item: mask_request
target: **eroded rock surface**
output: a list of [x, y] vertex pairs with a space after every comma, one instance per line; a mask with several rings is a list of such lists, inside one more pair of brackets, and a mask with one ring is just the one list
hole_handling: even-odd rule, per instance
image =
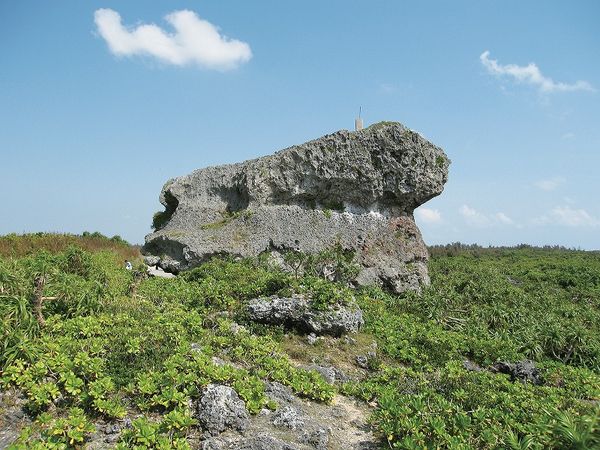
[[11, 389], [4, 391], [0, 391], [0, 449], [7, 448], [19, 435], [20, 430], [31, 423], [31, 419], [26, 413], [24, 408], [25, 404], [25, 399], [16, 391]]
[[171, 273], [193, 267], [215, 255], [255, 256], [265, 251], [283, 252], [293, 250], [309, 253], [316, 253], [337, 244], [348, 250], [356, 250], [356, 260], [362, 268], [356, 280], [360, 284], [379, 283], [396, 292], [414, 289], [427, 282], [427, 251], [413, 217], [414, 209], [442, 192], [447, 177], [449, 161], [442, 149], [398, 123], [381, 123], [357, 132], [340, 131], [303, 144], [291, 147], [269, 156], [241, 163], [200, 169], [188, 175], [170, 180], [163, 187], [160, 199], [166, 210], [155, 219], [157, 230], [146, 237], [144, 253], [161, 258], [158, 265]]
[[251, 416], [249, 426], [242, 432], [229, 429], [216, 436], [208, 437], [199, 445], [204, 450], [373, 450], [381, 448], [382, 443], [372, 432], [368, 422], [369, 411], [361, 404], [341, 395], [336, 396], [331, 405], [314, 402], [298, 398], [289, 388], [274, 382], [266, 385], [265, 393], [272, 400], [277, 402], [279, 406], [276, 411], [263, 410], [255, 416]]
[[211, 435], [217, 435], [227, 429], [234, 429], [239, 431], [243, 431], [248, 427], [249, 421], [249, 415], [245, 407], [245, 403], [232, 388], [227, 386], [210, 384], [206, 389], [198, 404], [197, 413], [197, 418], [204, 429]]
[[492, 372], [508, 374], [513, 381], [518, 380], [524, 382], [529, 382], [537, 385], [541, 385], [542, 381], [539, 370], [535, 366], [534, 362], [530, 360], [526, 360], [514, 363], [500, 361], [494, 364], [490, 368]]
[[288, 298], [282, 298], [275, 296], [267, 298], [259, 298], [248, 301], [247, 310], [249, 319], [257, 322], [275, 325], [284, 325], [292, 327], [302, 332], [310, 332], [320, 335], [326, 334], [335, 336], [339, 336], [351, 332], [357, 332], [364, 323], [361, 310], [352, 301], [347, 305], [333, 305], [321, 310], [313, 308], [309, 300], [299, 294]]

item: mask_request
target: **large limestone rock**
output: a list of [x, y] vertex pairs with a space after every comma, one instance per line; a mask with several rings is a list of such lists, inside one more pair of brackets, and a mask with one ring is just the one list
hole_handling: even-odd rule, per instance
[[362, 269], [356, 280], [361, 284], [378, 283], [397, 292], [416, 288], [428, 282], [427, 265], [428, 253], [413, 218], [414, 209], [442, 192], [447, 177], [449, 162], [443, 150], [401, 124], [385, 122], [357, 132], [341, 131], [280, 151], [272, 155], [241, 163], [200, 169], [188, 175], [170, 180], [164, 186], [159, 199], [166, 210], [155, 218], [156, 231], [147, 236], [144, 250], [146, 254], [160, 257], [159, 266], [168, 271], [175, 272], [193, 267], [215, 255], [255, 256], [265, 251], [284, 251], [295, 250], [314, 253], [339, 243], [345, 248], [355, 250]]

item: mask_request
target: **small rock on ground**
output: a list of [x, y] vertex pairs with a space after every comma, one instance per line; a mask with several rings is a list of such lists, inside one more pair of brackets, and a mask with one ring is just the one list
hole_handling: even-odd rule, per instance
[[249, 426], [249, 415], [245, 407], [245, 403], [231, 387], [211, 384], [207, 386], [203, 395], [198, 403], [196, 415], [202, 427], [211, 435], [217, 435], [227, 429], [234, 429], [239, 431], [243, 431]]
[[[340, 336], [352, 332], [358, 332], [364, 323], [362, 312], [358, 306], [351, 301], [346, 305], [332, 305], [324, 310], [316, 310], [311, 307], [311, 300], [301, 295], [296, 295], [288, 298], [274, 296], [267, 298], [259, 298], [248, 301], [247, 310], [249, 319], [261, 323], [290, 326], [302, 332], [312, 333], [316, 335], [325, 335]], [[313, 337], [312, 341], [317, 342]]]

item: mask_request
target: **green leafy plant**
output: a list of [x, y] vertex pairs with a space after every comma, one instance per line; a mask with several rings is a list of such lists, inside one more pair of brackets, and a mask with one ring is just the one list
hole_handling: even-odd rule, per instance
[[[600, 259], [597, 253], [535, 248], [491, 249], [457, 244], [433, 249], [430, 263], [431, 287], [394, 296], [378, 287], [351, 289], [351, 281], [357, 272], [353, 254], [338, 245], [315, 256], [292, 251], [285, 255], [288, 271], [274, 268], [263, 258], [239, 260], [216, 258], [173, 279], [140, 279], [135, 297], [129, 291], [133, 276], [122, 268], [123, 253], [134, 251], [119, 240], [89, 234], [83, 237], [40, 235], [0, 237], [0, 279], [0, 365], [0, 388], [23, 394], [32, 425], [23, 429], [13, 448], [82, 448], [92, 432], [92, 421], [111, 421], [126, 417], [134, 418], [132, 427], [124, 430], [116, 448], [190, 448], [186, 438], [199, 427], [188, 409], [210, 383], [233, 387], [253, 414], [278, 406], [265, 395], [265, 382], [278, 381], [299, 395], [315, 401], [330, 402], [338, 391], [373, 403], [372, 425], [390, 448], [517, 449], [579, 449], [599, 447], [600, 438], [598, 403], [600, 396]], [[361, 306], [366, 324], [359, 337], [377, 341], [377, 348], [362, 379], [334, 388], [317, 373], [297, 367], [298, 352], [287, 354], [283, 344], [293, 332], [282, 328], [249, 323], [243, 309], [250, 298], [294, 294], [307, 295], [316, 311], [355, 301]], [[544, 383], [539, 386], [488, 370], [497, 361], [513, 362], [533, 359]], [[31, 306], [35, 276], [47, 276], [41, 295], [50, 299], [41, 304], [45, 325], [41, 327]], [[338, 351], [345, 346], [333, 339], [312, 348], [318, 352]], [[74, 241], [98, 248], [69, 247]], [[2, 244], [13, 245], [16, 252], [2, 251]]]
[[71, 408], [66, 417], [54, 418], [48, 413], [39, 416], [35, 426], [39, 431], [39, 438], [30, 439], [31, 428], [24, 430], [18, 439], [10, 448], [16, 450], [35, 449], [77, 449], [82, 447], [89, 434], [95, 431], [95, 427], [86, 416], [82, 410], [78, 408]]

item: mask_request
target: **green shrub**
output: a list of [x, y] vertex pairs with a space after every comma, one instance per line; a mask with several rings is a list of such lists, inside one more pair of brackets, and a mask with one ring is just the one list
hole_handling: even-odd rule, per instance
[[[173, 279], [142, 279], [134, 295], [128, 292], [134, 276], [123, 269], [120, 249], [85, 251], [56, 236], [57, 244], [44, 234], [12, 239], [24, 254], [0, 258], [0, 345], [0, 389], [16, 388], [23, 395], [34, 424], [24, 429], [13, 448], [81, 448], [89, 437], [92, 421], [137, 416], [131, 428], [123, 432], [117, 448], [190, 448], [186, 438], [196, 425], [186, 406], [211, 382], [234, 387], [252, 413], [277, 406], [265, 396], [265, 381], [276, 381], [290, 387], [296, 394], [317, 401], [330, 402], [337, 391], [316, 372], [299, 369], [281, 347], [283, 328], [249, 324], [245, 329], [234, 322], [245, 323], [244, 306], [249, 299], [274, 295], [305, 294], [317, 310], [356, 299], [363, 310], [366, 323], [363, 333], [379, 345], [365, 379], [345, 384], [339, 390], [376, 404], [371, 423], [391, 448], [504, 449], [508, 448], [555, 449], [595, 448], [599, 446], [600, 350], [600, 255], [559, 249], [489, 249], [455, 246], [441, 249], [430, 262], [431, 285], [420, 292], [392, 295], [376, 287], [353, 290], [348, 285], [356, 270], [354, 255], [338, 245], [316, 256], [290, 252], [284, 258], [296, 271], [290, 274], [269, 266], [263, 258], [251, 260], [214, 259]], [[510, 380], [508, 376], [487, 371], [495, 361], [518, 361], [529, 357], [541, 371], [542, 386]], [[32, 309], [35, 277], [45, 277], [43, 311], [45, 326], [39, 323]], [[467, 359], [482, 366], [480, 371], [466, 371], [462, 363]], [[103, 239], [90, 234], [80, 239]], [[224, 365], [213, 360], [216, 355], [225, 361]]]
[[[460, 362], [450, 362], [442, 368], [423, 372], [404, 368], [386, 369], [366, 382], [345, 386], [345, 391], [369, 400], [376, 398], [379, 406], [372, 418], [372, 423], [386, 436], [391, 448], [467, 448], [471, 449], [506, 448], [523, 439], [530, 441], [531, 448], [593, 448], [589, 447], [562, 447], [566, 435], [580, 433], [573, 441], [597, 442], [600, 437], [600, 423], [597, 408], [590, 406], [589, 400], [597, 397], [600, 392], [599, 376], [590, 374], [596, 387], [584, 396], [563, 388], [540, 386], [510, 381], [506, 375], [484, 372], [467, 372]], [[568, 423], [569, 431], [561, 429], [561, 424]]]
[[172, 215], [169, 212], [165, 211], [160, 211], [155, 213], [154, 213], [151, 226], [154, 231], [157, 231], [164, 227], [164, 226], [170, 219]]

